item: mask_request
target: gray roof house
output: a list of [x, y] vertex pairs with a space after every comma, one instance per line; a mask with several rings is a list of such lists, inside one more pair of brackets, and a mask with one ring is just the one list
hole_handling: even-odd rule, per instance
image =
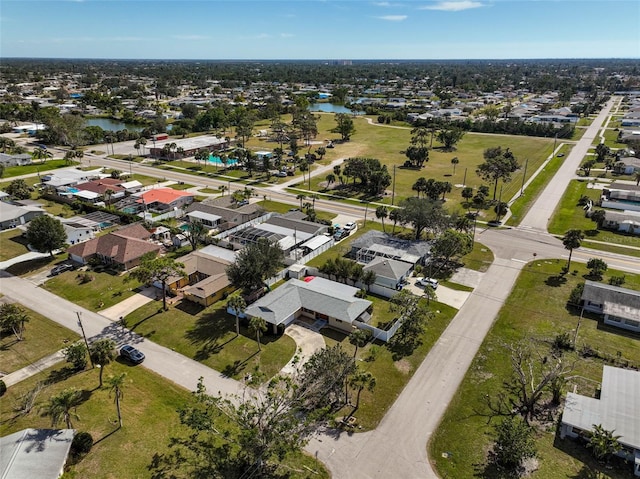
[[605, 228], [616, 230], [633, 234], [640, 234], [640, 212], [632, 211], [619, 211], [605, 210], [605, 216], [602, 225]]
[[585, 310], [604, 315], [604, 322], [605, 324], [636, 332], [640, 332], [640, 292], [620, 287], [610, 285], [588, 280], [586, 281], [581, 299]]
[[202, 221], [205, 226], [210, 229], [218, 229], [222, 231], [229, 229], [254, 219], [264, 214], [264, 210], [259, 204], [255, 203], [242, 206], [237, 206], [232, 200], [232, 196], [228, 195], [216, 198], [209, 198], [201, 202], [195, 202], [188, 206], [186, 214], [190, 221], [196, 219]]
[[38, 207], [32, 206], [26, 206], [16, 205], [4, 202], [0, 202], [0, 231], [26, 224], [34, 218], [45, 214], [45, 211]]
[[4, 153], [0, 153], [0, 164], [7, 166], [19, 166], [28, 165], [32, 163], [32, 159], [31, 155], [25, 153], [21, 154], [12, 155]]
[[57, 479], [63, 474], [64, 468], [75, 432], [71, 429], [52, 430], [48, 429], [25, 429], [18, 432], [0, 438], [0, 477], [15, 479]]
[[575, 438], [585, 435], [592, 431], [594, 425], [600, 425], [607, 430], [614, 430], [616, 435], [620, 435], [619, 442], [623, 447], [618, 455], [632, 462], [635, 476], [640, 476], [640, 372], [612, 367], [604, 365], [600, 398], [587, 397], [572, 392], [568, 392], [562, 417], [560, 434], [563, 439], [567, 436]]
[[418, 264], [423, 264], [429, 255], [431, 248], [431, 243], [424, 241], [412, 241], [399, 239], [382, 232], [373, 230], [364, 234], [351, 243], [351, 256], [361, 263], [367, 264], [377, 257], [382, 257], [405, 262], [413, 265]]
[[371, 287], [371, 291], [377, 293], [376, 286], [393, 290], [394, 292], [400, 289], [404, 281], [411, 273], [413, 269], [413, 265], [409, 263], [388, 258], [378, 256], [363, 267], [363, 272], [372, 271], [376, 274], [376, 281]]
[[245, 313], [247, 317], [260, 317], [273, 326], [274, 333], [290, 324], [296, 319], [303, 318], [313, 321], [319, 321], [337, 329], [349, 332], [360, 323], [365, 323], [369, 322], [372, 302], [364, 299], [357, 298], [358, 288], [353, 287], [318, 277], [309, 276], [303, 280], [291, 279], [281, 286], [261, 298], [246, 308]]

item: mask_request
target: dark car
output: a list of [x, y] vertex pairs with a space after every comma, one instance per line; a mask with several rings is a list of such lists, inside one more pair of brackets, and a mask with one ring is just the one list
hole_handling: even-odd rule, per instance
[[120, 350], [120, 356], [125, 359], [126, 359], [135, 364], [143, 363], [145, 356], [142, 352], [130, 345], [124, 345]]
[[73, 265], [68, 263], [64, 263], [54, 267], [50, 272], [51, 276], [55, 276], [64, 272], [69, 271], [74, 269]]

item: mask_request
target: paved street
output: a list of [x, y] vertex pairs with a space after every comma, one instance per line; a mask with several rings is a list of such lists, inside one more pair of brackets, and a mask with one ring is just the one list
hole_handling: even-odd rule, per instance
[[[310, 442], [306, 450], [325, 463], [335, 478], [353, 479], [378, 478], [437, 478], [427, 458], [426, 445], [450, 402], [523, 266], [534, 258], [563, 258], [568, 254], [559, 240], [546, 233], [546, 224], [579, 163], [616, 99], [613, 98], [575, 147], [558, 174], [535, 203], [519, 228], [477, 231], [477, 239], [492, 249], [496, 259], [423, 362], [375, 431], [361, 434], [321, 435]], [[135, 342], [147, 356], [146, 367], [191, 390], [195, 387], [198, 377], [203, 376], [210, 392], [237, 393], [239, 384], [200, 364], [124, 330], [101, 315], [82, 310], [82, 318], [89, 336], [111, 335], [121, 342]], [[3, 277], [0, 284], [4, 294], [18, 301], [78, 332], [74, 311], [81, 309], [19, 278]], [[583, 261], [594, 256], [603, 257], [612, 268], [640, 273], [640, 261], [626, 256], [581, 249], [572, 254], [576, 261]], [[317, 207], [345, 215], [365, 209], [318, 200]], [[298, 204], [291, 196], [266, 188], [259, 188], [256, 192], [293, 204]], [[198, 184], [199, 179], [182, 173], [166, 172], [166, 178]], [[157, 174], [157, 170], [137, 165], [133, 168], [143, 174]]]

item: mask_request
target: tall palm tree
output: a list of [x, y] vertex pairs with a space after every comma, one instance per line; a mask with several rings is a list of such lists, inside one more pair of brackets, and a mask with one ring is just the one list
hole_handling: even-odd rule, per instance
[[103, 373], [106, 365], [107, 365], [114, 360], [116, 356], [115, 347], [115, 343], [112, 339], [103, 338], [91, 344], [89, 350], [92, 361], [94, 365], [98, 365], [100, 370], [99, 375], [99, 387], [103, 387]]
[[359, 407], [361, 393], [365, 388], [369, 391], [373, 391], [376, 385], [376, 380], [374, 376], [369, 372], [360, 371], [356, 371], [356, 373], [350, 378], [349, 383], [351, 387], [357, 390], [356, 403], [354, 407], [357, 410]]
[[382, 225], [383, 229], [383, 232], [387, 232], [385, 230], [384, 220], [388, 217], [388, 210], [386, 206], [382, 205], [377, 207], [375, 212], [376, 218], [381, 220]]
[[44, 407], [44, 414], [51, 417], [52, 421], [52, 426], [55, 427], [62, 420], [65, 422], [67, 429], [73, 429], [72, 416], [78, 419], [79, 418], [76, 412], [77, 407], [82, 403], [82, 393], [73, 387], [62, 391], [56, 395], [51, 397], [48, 402]]
[[258, 345], [258, 350], [261, 351], [261, 346], [260, 337], [262, 333], [266, 331], [267, 327], [266, 322], [263, 318], [258, 316], [250, 318], [249, 329], [250, 331], [255, 332]]
[[567, 231], [563, 237], [562, 242], [565, 248], [570, 251], [567, 266], [566, 265], [567, 272], [570, 268], [572, 254], [573, 250], [580, 247], [581, 243], [584, 238], [584, 234], [582, 230], [576, 229], [572, 229]]
[[370, 286], [376, 282], [377, 276], [375, 272], [371, 270], [364, 271], [361, 280], [361, 281], [367, 288], [367, 292], [371, 291], [370, 290]]
[[123, 389], [125, 382], [126, 373], [122, 373], [115, 376], [111, 376], [107, 379], [107, 383], [110, 387], [111, 392], [113, 392], [114, 396], [114, 400], [116, 404], [119, 425], [120, 429], [123, 425], [121, 412], [120, 401], [123, 396]]
[[455, 176], [456, 165], [459, 163], [459, 159], [456, 157], [455, 157], [451, 159], [451, 163], [453, 166], [453, 176]]
[[247, 306], [245, 301], [240, 293], [236, 293], [228, 297], [227, 303], [227, 307], [233, 309], [235, 315], [236, 321], [236, 337], [239, 336], [239, 317], [240, 313], [244, 311]]
[[351, 332], [348, 338], [350, 343], [355, 346], [353, 358], [355, 359], [359, 348], [365, 346], [371, 337], [371, 335], [368, 331], [361, 329], [356, 329]]
[[306, 199], [306, 195], [301, 193], [296, 196], [296, 199], [299, 199], [300, 203], [300, 209], [304, 208], [303, 207], [303, 200]]

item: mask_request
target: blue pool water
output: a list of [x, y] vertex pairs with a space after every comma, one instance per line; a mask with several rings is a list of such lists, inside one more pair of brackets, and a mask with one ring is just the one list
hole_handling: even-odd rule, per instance
[[[224, 166], [222, 162], [218, 156], [210, 155], [209, 158], [209, 162], [217, 166]], [[227, 167], [236, 165], [238, 161], [236, 160], [238, 159], [229, 158], [227, 161], [226, 165]]]
[[80, 190], [76, 188], [69, 187], [68, 190], [68, 191], [72, 193], [76, 193]]

